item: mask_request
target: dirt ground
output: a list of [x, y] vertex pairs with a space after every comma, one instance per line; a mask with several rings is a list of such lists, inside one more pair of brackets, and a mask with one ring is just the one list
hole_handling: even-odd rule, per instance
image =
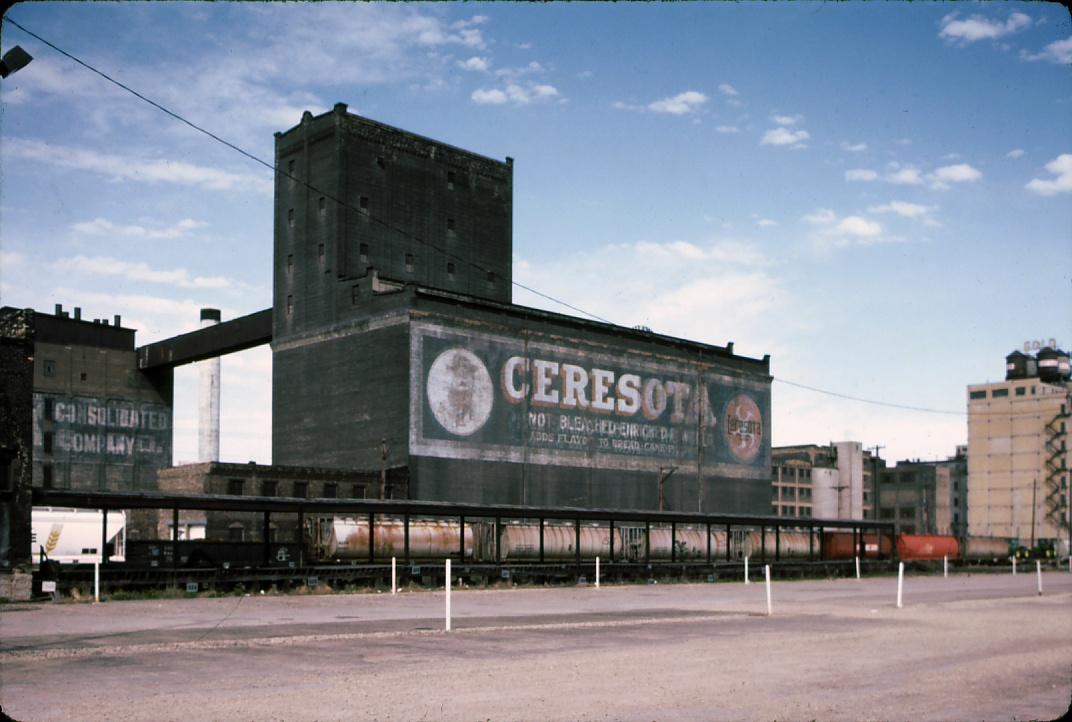
[[200, 599], [161, 601], [11, 605], [0, 607], [0, 705], [16, 720], [611, 720], [1021, 720], [1060, 718], [1072, 701], [1072, 573], [1044, 573], [1044, 595], [1037, 595], [1035, 574], [907, 578], [902, 609], [897, 609], [895, 578], [774, 583], [771, 616], [767, 617], [764, 585], [737, 583], [452, 591], [452, 632], [444, 633], [444, 592]]

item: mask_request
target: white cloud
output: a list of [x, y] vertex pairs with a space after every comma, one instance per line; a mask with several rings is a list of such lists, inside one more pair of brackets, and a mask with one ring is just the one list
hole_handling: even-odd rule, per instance
[[867, 169], [852, 169], [845, 172], [845, 177], [846, 181], [857, 181], [868, 182], [878, 180], [878, 173], [873, 170]]
[[961, 163], [938, 168], [927, 176], [932, 188], [940, 190], [948, 189], [950, 183], [967, 183], [974, 182], [982, 178], [982, 173], [970, 165]]
[[1022, 157], [1025, 152], [1023, 149], [1018, 148], [1010, 151], [1005, 156], [1012, 159], [1017, 159]]
[[760, 218], [756, 220], [756, 225], [760, 227], [774, 227], [778, 225], [778, 223], [771, 219], [764, 218]]
[[1069, 38], [1052, 42], [1044, 47], [1042, 51], [1038, 53], [1031, 53], [1021, 50], [1021, 59], [1028, 61], [1037, 61], [1041, 60], [1061, 65], [1067, 65], [1072, 64], [1072, 35]]
[[857, 216], [848, 216], [843, 219], [834, 226], [834, 233], [844, 236], [865, 239], [872, 239], [878, 236], [882, 233], [882, 226], [876, 222]]
[[506, 93], [502, 90], [496, 89], [477, 89], [472, 92], [471, 99], [476, 103], [481, 105], [490, 104], [496, 105], [501, 104], [505, 104], [509, 100]]
[[811, 239], [816, 249], [823, 250], [853, 246], [863, 246], [889, 242], [895, 239], [883, 235], [883, 228], [878, 222], [858, 215], [851, 215], [841, 218], [832, 210], [823, 208], [801, 217], [803, 221], [818, 227]]
[[856, 153], [865, 151], [868, 147], [866, 143], [862, 142], [853, 144], [848, 142], [842, 142], [840, 145], [841, 149], [848, 152]]
[[718, 85], [718, 90], [724, 95], [730, 97], [736, 97], [740, 94], [733, 86], [728, 83], [722, 83]]
[[784, 115], [775, 115], [770, 119], [778, 125], [785, 126], [792, 126], [803, 120], [803, 117], [799, 115], [792, 116]]
[[739, 128], [735, 126], [720, 125], [716, 127], [716, 132], [723, 134], [736, 134], [740, 132]]
[[271, 193], [273, 189], [269, 171], [262, 175], [235, 173], [179, 161], [148, 159], [136, 157], [105, 154], [79, 147], [53, 145], [36, 140], [12, 138], [5, 145], [5, 152], [8, 156], [31, 160], [63, 168], [86, 171], [102, 175], [112, 180], [157, 183], [173, 183], [181, 185], [196, 186], [211, 190], [242, 190], [263, 193]]
[[933, 210], [932, 206], [917, 204], [901, 201], [892, 201], [882, 205], [870, 207], [868, 211], [872, 213], [892, 213], [907, 218], [920, 218], [925, 216]]
[[521, 106], [549, 101], [559, 97], [559, 91], [551, 85], [530, 83], [525, 85], [511, 83], [500, 89], [477, 89], [470, 95], [473, 102], [479, 105], [500, 105], [509, 103], [517, 106]]
[[707, 96], [697, 91], [689, 91], [681, 92], [675, 96], [662, 99], [650, 103], [647, 108], [654, 112], [682, 115], [694, 112], [700, 109], [708, 100]]
[[1005, 22], [991, 20], [981, 15], [973, 15], [966, 19], [958, 19], [958, 13], [952, 13], [944, 17], [941, 21], [942, 28], [938, 36], [960, 46], [982, 40], [995, 40], [1029, 27], [1033, 23], [1028, 15], [1018, 12], [1013, 12]]
[[1024, 187], [1030, 191], [1045, 196], [1050, 196], [1060, 193], [1072, 193], [1072, 154], [1062, 154], [1054, 160], [1046, 164], [1045, 169], [1056, 177], [1049, 179], [1033, 179]]
[[226, 289], [233, 285], [231, 281], [222, 277], [191, 276], [187, 269], [162, 270], [154, 269], [142, 262], [131, 262], [103, 256], [91, 257], [80, 255], [74, 257], [61, 259], [55, 262], [54, 266], [60, 271], [122, 277], [127, 281], [165, 284], [181, 288], [202, 289]]
[[173, 239], [182, 237], [197, 229], [205, 227], [206, 223], [187, 218], [183, 219], [171, 226], [162, 228], [149, 228], [139, 225], [120, 225], [106, 219], [98, 217], [92, 221], [75, 223], [71, 227], [74, 231], [85, 234], [130, 237], [150, 240]]
[[897, 185], [917, 185], [923, 183], [923, 178], [921, 172], [916, 168], [912, 166], [905, 166], [903, 167], [893, 164], [890, 172], [886, 174], [883, 178], [886, 182]]
[[[572, 304], [624, 326], [647, 325], [658, 333], [719, 345], [735, 339], [738, 353], [748, 354], [751, 348], [758, 354], [769, 352], [774, 341], [763, 334], [775, 325], [764, 321], [784, 307], [788, 296], [780, 280], [761, 268], [768, 262], [755, 247], [727, 240], [704, 246], [680, 241], [608, 245], [591, 251], [575, 250], [568, 258], [540, 264], [524, 260], [514, 265], [517, 280], [556, 297], [568, 298]], [[515, 295], [515, 303], [528, 304], [570, 314], [576, 313], [520, 290]]]
[[806, 215], [802, 217], [802, 220], [808, 223], [819, 225], [828, 225], [834, 223], [837, 219], [835, 212], [830, 209], [818, 209], [818, 210]]
[[795, 148], [801, 148], [806, 147], [804, 141], [808, 140], [810, 136], [808, 132], [802, 129], [798, 130], [790, 130], [783, 126], [766, 131], [760, 143], [762, 145], [785, 146], [791, 146]]
[[580, 79], [588, 79], [593, 77], [594, 73], [590, 70], [583, 70], [575, 75]]
[[523, 76], [547, 72], [545, 67], [536, 61], [530, 61], [527, 65], [519, 67], [505, 68], [501, 68], [495, 71], [495, 76], [515, 82]]
[[488, 59], [483, 57], [473, 56], [464, 61], [458, 61], [458, 66], [467, 71], [482, 72], [486, 72], [490, 66]]

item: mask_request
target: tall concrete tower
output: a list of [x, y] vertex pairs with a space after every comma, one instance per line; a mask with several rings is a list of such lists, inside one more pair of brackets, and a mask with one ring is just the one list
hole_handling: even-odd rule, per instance
[[[199, 417], [199, 431], [198, 460], [202, 462], [219, 461], [220, 413], [220, 386], [221, 362], [219, 356], [199, 363], [200, 370]], [[200, 313], [201, 327], [204, 328], [221, 323], [221, 313], [219, 309], [203, 308]]]

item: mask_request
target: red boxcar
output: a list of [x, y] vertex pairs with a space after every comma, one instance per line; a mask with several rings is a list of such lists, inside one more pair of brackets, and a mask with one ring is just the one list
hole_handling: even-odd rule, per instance
[[[858, 536], [854, 545], [854, 536], [852, 532], [842, 532], [824, 532], [823, 537], [823, 560], [845, 560], [852, 559], [859, 555], [858, 545], [859, 541]], [[874, 533], [866, 533], [864, 537], [864, 559], [877, 559], [880, 554], [884, 557], [889, 557], [891, 553], [891, 539], [889, 535], [881, 535], [881, 547], [879, 544], [878, 539]]]

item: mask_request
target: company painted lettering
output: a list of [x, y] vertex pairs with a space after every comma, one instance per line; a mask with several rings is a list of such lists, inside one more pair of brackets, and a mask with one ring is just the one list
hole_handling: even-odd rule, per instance
[[678, 382], [667, 382], [665, 386], [667, 394], [671, 395], [673, 403], [671, 415], [671, 421], [678, 424], [683, 423], [686, 417], [686, 404], [691, 392], [691, 387], [686, 384]]
[[533, 374], [533, 389], [532, 404], [538, 406], [550, 406], [557, 405], [559, 401], [559, 390], [553, 387], [555, 377], [559, 376], [559, 363], [535, 358], [532, 362]]
[[614, 372], [601, 369], [593, 369], [591, 378], [593, 387], [591, 409], [602, 412], [610, 412], [614, 411], [615, 405], [615, 398], [609, 395], [615, 376]]
[[560, 367], [563, 387], [562, 398], [560, 406], [565, 409], [587, 409], [590, 405], [585, 393], [588, 385], [588, 375], [584, 368], [573, 364], [564, 364]]
[[641, 402], [640, 389], [641, 380], [639, 376], [634, 374], [623, 374], [618, 378], [617, 391], [617, 415], [631, 416], [635, 415], [640, 409]]
[[524, 378], [529, 368], [529, 361], [523, 357], [515, 356], [508, 359], [503, 366], [502, 375], [502, 391], [507, 400], [513, 404], [518, 404], [524, 401], [529, 392], [529, 384], [523, 380], [519, 388], [516, 384], [518, 377]]
[[655, 420], [659, 418], [665, 410], [667, 405], [667, 395], [665, 387], [661, 380], [654, 378], [650, 378], [645, 381], [643, 385], [642, 402], [642, 408], [645, 418], [651, 420]]

